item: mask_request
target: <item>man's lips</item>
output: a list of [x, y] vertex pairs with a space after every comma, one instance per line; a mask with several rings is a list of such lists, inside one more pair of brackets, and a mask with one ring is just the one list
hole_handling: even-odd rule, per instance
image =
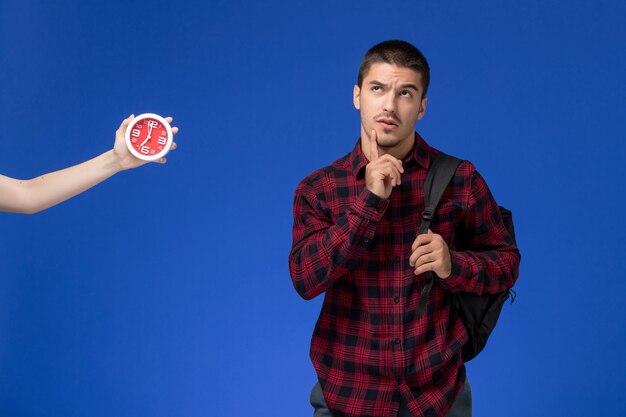
[[398, 126], [398, 124], [395, 120], [386, 118], [380, 118], [375, 121], [385, 128], [393, 128]]

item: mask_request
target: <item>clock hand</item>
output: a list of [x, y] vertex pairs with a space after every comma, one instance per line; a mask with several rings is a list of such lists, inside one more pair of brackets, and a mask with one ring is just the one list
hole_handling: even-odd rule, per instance
[[148, 134], [148, 135], [144, 141], [140, 146], [144, 146], [145, 143], [149, 140], [150, 140], [151, 136], [151, 131], [152, 133], [153, 127], [152, 122], [151, 121], [147, 123], [149, 129]]

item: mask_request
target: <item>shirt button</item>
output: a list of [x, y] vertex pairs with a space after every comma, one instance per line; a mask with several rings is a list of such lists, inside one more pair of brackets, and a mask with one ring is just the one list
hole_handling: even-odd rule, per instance
[[367, 238], [363, 238], [362, 241], [364, 244], [367, 244], [371, 241]]
[[398, 263], [400, 263], [400, 257], [396, 256], [395, 258], [395, 262]]
[[400, 342], [401, 342], [399, 338], [396, 338], [394, 342], [396, 343], [394, 344], [400, 344]]
[[381, 213], [383, 212], [383, 208], [382, 207], [378, 207], [377, 210], [380, 214]]
[[394, 301], [396, 304], [399, 303], [400, 299], [399, 297], [396, 297], [395, 296]]

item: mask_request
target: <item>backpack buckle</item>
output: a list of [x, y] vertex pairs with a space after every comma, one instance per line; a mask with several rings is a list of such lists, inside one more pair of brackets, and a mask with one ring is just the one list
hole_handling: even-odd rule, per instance
[[422, 217], [423, 220], [429, 222], [432, 220], [434, 212], [435, 211], [429, 208], [423, 212]]

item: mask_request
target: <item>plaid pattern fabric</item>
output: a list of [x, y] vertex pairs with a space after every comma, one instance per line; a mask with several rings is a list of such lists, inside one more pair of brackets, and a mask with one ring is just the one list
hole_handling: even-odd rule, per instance
[[423, 186], [429, 165], [438, 152], [416, 134], [416, 146], [403, 163], [402, 184], [394, 189], [388, 199], [380, 198], [365, 188], [364, 174], [367, 161], [358, 143], [351, 153], [305, 178], [295, 190], [293, 244], [289, 259], [290, 272], [295, 289], [306, 300], [325, 292], [324, 303], [312, 337], [310, 354], [332, 416], [380, 417], [396, 415], [401, 394], [406, 400], [413, 416], [444, 416], [462, 388], [466, 370], [461, 359], [461, 347], [468, 337], [462, 323], [452, 312], [448, 291], [466, 291], [479, 294], [498, 292], [512, 286], [517, 277], [520, 255], [502, 222], [498, 208], [486, 184], [470, 162], [463, 162], [443, 196], [431, 226], [432, 231], [442, 235], [450, 248], [453, 274], [446, 280], [437, 280], [427, 299], [426, 314], [420, 318], [416, 312], [425, 275], [415, 276], [409, 258], [424, 207]]

